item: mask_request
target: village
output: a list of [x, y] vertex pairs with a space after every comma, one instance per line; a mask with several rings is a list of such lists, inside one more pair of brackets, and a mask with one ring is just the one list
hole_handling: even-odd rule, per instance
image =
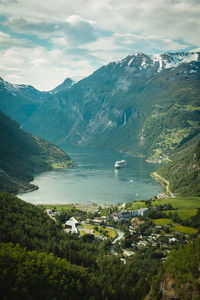
[[75, 234], [81, 238], [85, 235], [89, 235], [97, 239], [107, 241], [110, 246], [110, 251], [112, 255], [119, 256], [124, 263], [126, 263], [126, 259], [133, 257], [137, 251], [142, 251], [149, 248], [154, 250], [159, 259], [164, 262], [170, 250], [180, 244], [185, 244], [197, 234], [197, 230], [191, 227], [183, 226], [168, 218], [163, 215], [163, 211], [169, 211], [175, 214], [172, 216], [177, 216], [177, 209], [173, 208], [171, 204], [163, 204], [152, 206], [147, 202], [142, 202], [142, 206], [137, 209], [130, 209], [130, 203], [119, 204], [115, 206], [99, 207], [95, 204], [87, 206], [78, 204], [76, 205], [71, 205], [71, 208], [66, 211], [64, 209], [60, 210], [55, 208], [46, 210], [47, 214], [56, 221], [61, 223], [66, 234]]

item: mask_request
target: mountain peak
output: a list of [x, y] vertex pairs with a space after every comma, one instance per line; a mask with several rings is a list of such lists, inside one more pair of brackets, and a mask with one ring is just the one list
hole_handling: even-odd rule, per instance
[[55, 94], [64, 90], [67, 89], [71, 88], [75, 83], [76, 82], [71, 79], [71, 78], [67, 78], [62, 82], [64, 83], [62, 83], [48, 93], [53, 94]]
[[161, 54], [157, 54], [151, 55], [149, 56], [153, 62], [154, 65], [157, 61], [159, 64], [158, 72], [162, 71], [164, 69], [173, 68], [171, 67], [176, 67], [183, 63], [189, 63], [193, 61], [199, 61], [199, 53], [197, 52], [180, 52], [174, 53], [166, 52], [168, 53]]
[[150, 67], [156, 67], [157, 71], [157, 72], [161, 72], [162, 70], [174, 67], [178, 67], [180, 64], [185, 63], [189, 63], [193, 61], [199, 61], [200, 59], [200, 52], [179, 52], [175, 53], [169, 52], [161, 54], [154, 54], [150, 55], [142, 53], [143, 52], [139, 52], [132, 55], [128, 55], [128, 56], [118, 61], [110, 63], [121, 67], [123, 66], [126, 67], [131, 68], [131, 67], [135, 68], [139, 70], [146, 69]]

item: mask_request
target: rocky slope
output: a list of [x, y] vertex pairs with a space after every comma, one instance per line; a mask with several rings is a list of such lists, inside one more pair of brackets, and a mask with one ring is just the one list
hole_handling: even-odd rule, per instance
[[20, 129], [16, 121], [12, 120], [0, 111], [0, 137], [1, 141], [0, 146], [0, 189], [6, 191], [13, 193], [17, 193], [34, 189], [38, 187], [28, 183], [33, 179], [33, 175], [42, 171], [50, 170], [54, 167], [71, 167], [73, 164], [69, 156], [58, 147], [43, 140], [27, 133]]

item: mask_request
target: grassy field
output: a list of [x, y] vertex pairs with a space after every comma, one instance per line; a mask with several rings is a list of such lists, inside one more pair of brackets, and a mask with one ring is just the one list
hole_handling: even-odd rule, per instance
[[178, 225], [176, 225], [170, 228], [171, 233], [172, 232], [178, 232], [186, 234], [194, 234], [198, 232], [198, 230], [194, 228], [186, 226]]
[[65, 204], [67, 205], [60, 204], [57, 204], [53, 205], [38, 205], [44, 209], [44, 210], [49, 209], [53, 210], [54, 209], [59, 212], [62, 211], [71, 210], [75, 207], [71, 204]]
[[168, 204], [170, 203], [174, 209], [175, 208], [182, 210], [193, 210], [198, 208], [199, 206], [200, 208], [200, 197], [183, 197], [179, 198], [175, 198], [161, 199], [159, 199], [152, 202], [153, 207], [155, 205]]
[[134, 202], [130, 203], [130, 205], [126, 208], [129, 210], [137, 210], [137, 209], [146, 207], [145, 202], [139, 201]]
[[[198, 230], [194, 228], [186, 226], [184, 226], [177, 224], [170, 219], [166, 219], [162, 218], [164, 219], [154, 219], [152, 220], [155, 225], [165, 226], [170, 224], [171, 226], [169, 228], [171, 233], [177, 232], [186, 234], [191, 235], [189, 234], [194, 234], [198, 232]], [[164, 232], [161, 233], [164, 234]]]
[[[81, 235], [88, 234], [86, 233], [91, 233], [97, 236], [101, 235], [104, 236], [109, 237], [107, 238], [113, 239], [117, 237], [117, 234], [112, 228], [99, 226], [87, 224], [81, 224], [81, 226], [79, 228]], [[98, 230], [95, 229], [99, 228], [98, 229]]]
[[163, 219], [165, 218], [161, 219], [154, 219], [152, 220], [155, 225], [161, 225], [161, 226], [170, 224], [174, 224], [174, 222], [170, 219], [166, 218], [168, 219]]
[[188, 219], [196, 214], [196, 210], [190, 209], [192, 210], [187, 209], [189, 210], [176, 210], [166, 211], [164, 212], [168, 215], [171, 211], [172, 214], [177, 213], [179, 217], [183, 220], [184, 220]]

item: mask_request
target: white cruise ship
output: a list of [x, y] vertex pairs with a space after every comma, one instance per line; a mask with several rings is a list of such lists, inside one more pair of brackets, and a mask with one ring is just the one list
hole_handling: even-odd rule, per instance
[[127, 167], [127, 164], [126, 160], [122, 160], [120, 161], [116, 161], [115, 163], [115, 167], [116, 169], [120, 168], [124, 168]]

